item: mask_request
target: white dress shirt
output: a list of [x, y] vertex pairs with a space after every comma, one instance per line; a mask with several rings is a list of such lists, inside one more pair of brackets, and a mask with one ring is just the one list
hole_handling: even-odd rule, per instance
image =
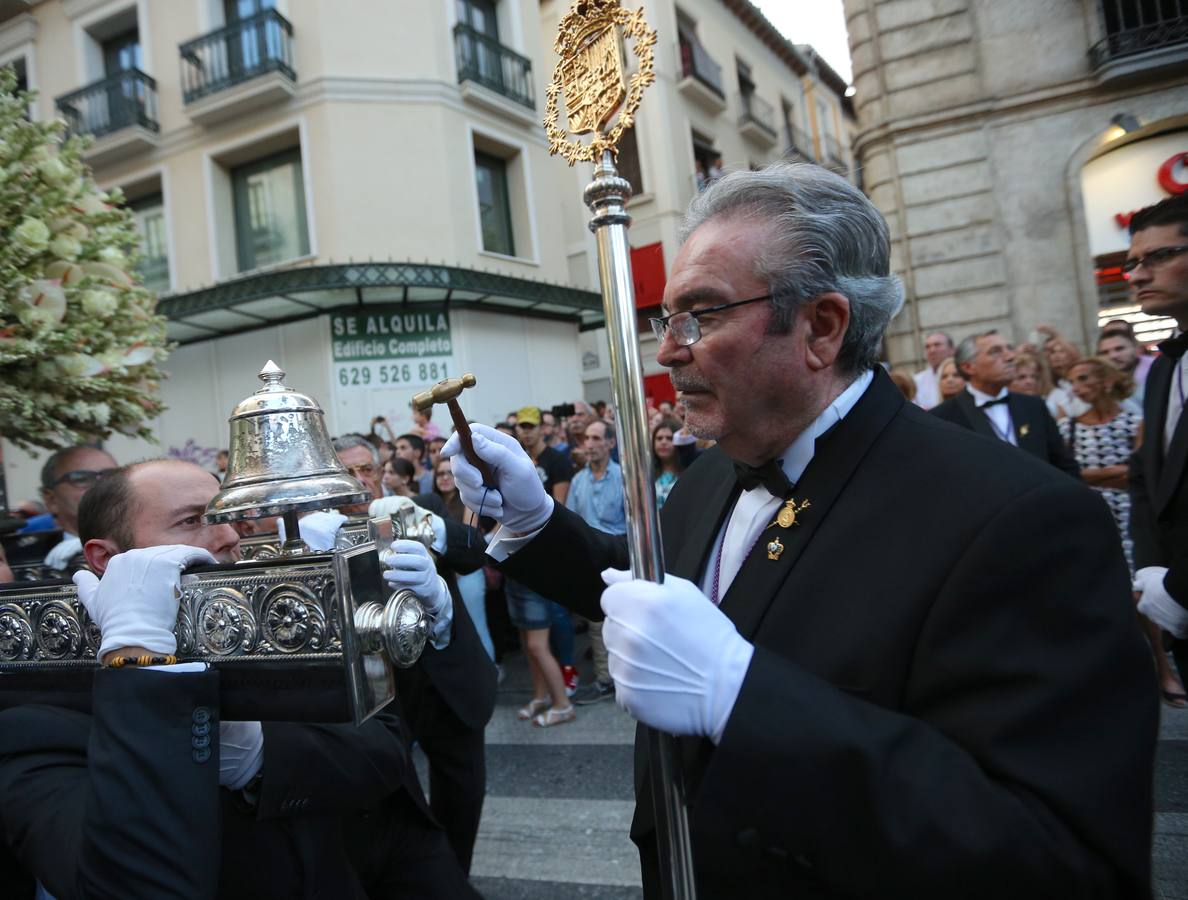
[[914, 374], [913, 378], [916, 385], [916, 395], [913, 402], [923, 409], [928, 410], [940, 404], [940, 390], [938, 373], [929, 366], [923, 370]]
[[1002, 403], [987, 407], [985, 405], [991, 401], [1006, 397], [1010, 390], [1006, 387], [1002, 388], [996, 395], [990, 395], [980, 391], [968, 383], [965, 388], [973, 398], [977, 407], [989, 418], [992, 427], [998, 438], [1018, 447], [1018, 439], [1007, 403]]

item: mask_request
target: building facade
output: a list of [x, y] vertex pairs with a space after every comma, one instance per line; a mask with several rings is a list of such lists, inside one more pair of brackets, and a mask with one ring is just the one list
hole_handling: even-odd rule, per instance
[[844, 0], [853, 60], [858, 130], [854, 146], [868, 192], [889, 221], [894, 245], [893, 266], [904, 280], [908, 302], [890, 331], [886, 353], [893, 364], [920, 365], [924, 335], [942, 329], [957, 338], [996, 327], [1018, 340], [1034, 340], [1035, 325], [1049, 323], [1084, 348], [1094, 349], [1099, 321], [1126, 317], [1148, 343], [1170, 334], [1169, 320], [1148, 321], [1128, 300], [1119, 267], [1128, 243], [1128, 213], [1188, 187], [1188, 89], [1188, 19], [1181, 5], [1121, 0], [1060, 0], [1041, 4], [1022, 0]]
[[[227, 442], [226, 418], [235, 404], [258, 386], [255, 375], [270, 357], [289, 373], [289, 383], [323, 401], [331, 433], [368, 429], [372, 416], [385, 415], [397, 433], [410, 423], [411, 395], [443, 377], [472, 370], [480, 381], [462, 404], [471, 418], [492, 422], [525, 402], [547, 406], [581, 397], [608, 398], [595, 252], [580, 194], [591, 172], [549, 157], [541, 120], [557, 22], [569, 6], [557, 0], [430, 0], [394, 4], [373, 0], [334, 4], [303, 0], [0, 0], [0, 64], [12, 64], [37, 96], [31, 116], [63, 119], [69, 129], [94, 138], [86, 157], [101, 187], [122, 190], [144, 233], [142, 275], [159, 293], [174, 349], [161, 392], [169, 410], [155, 423], [159, 447], [115, 436], [107, 445], [120, 461], [168, 453], [205, 461]], [[849, 171], [845, 85], [811, 50], [786, 41], [744, 0], [691, 0], [647, 9], [662, 38], [657, 48], [658, 85], [646, 93], [636, 136], [621, 162], [638, 186], [631, 210], [647, 304], [658, 304], [667, 260], [675, 253], [678, 216], [698, 187], [695, 171], [763, 164], [790, 152]], [[38, 460], [5, 446], [5, 470], [11, 498], [35, 497]]]

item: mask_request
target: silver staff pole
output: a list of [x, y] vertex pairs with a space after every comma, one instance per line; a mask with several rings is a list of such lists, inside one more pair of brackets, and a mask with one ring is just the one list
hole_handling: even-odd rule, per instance
[[[623, 475], [632, 576], [662, 584], [665, 570], [654, 487], [654, 479], [627, 231], [631, 219], [624, 208], [631, 195], [630, 183], [618, 175], [612, 154], [608, 149], [596, 165], [593, 182], [585, 188], [584, 199], [593, 215], [588, 227], [596, 234], [600, 281], [608, 332], [613, 400], [617, 416], [621, 466]], [[683, 778], [676, 744], [673, 736], [647, 728], [651, 780], [665, 897], [671, 900], [693, 900], [695, 896], [693, 862]]]

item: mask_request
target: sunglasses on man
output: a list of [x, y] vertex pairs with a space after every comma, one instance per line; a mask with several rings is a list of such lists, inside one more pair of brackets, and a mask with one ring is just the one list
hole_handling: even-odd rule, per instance
[[64, 473], [44, 487], [51, 489], [63, 483], [68, 483], [77, 487], [89, 487], [113, 470], [76, 470]]

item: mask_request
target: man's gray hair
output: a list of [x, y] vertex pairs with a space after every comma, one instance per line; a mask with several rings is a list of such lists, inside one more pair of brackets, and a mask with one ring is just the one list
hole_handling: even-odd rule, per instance
[[954, 362], [961, 377], [968, 380], [968, 376], [962, 368], [963, 364], [972, 361], [977, 356], [978, 350], [977, 343], [979, 339], [998, 334], [998, 329], [990, 329], [990, 330], [968, 336], [959, 343], [954, 354]]
[[379, 469], [381, 459], [378, 448], [361, 435], [350, 433], [332, 439], [332, 444], [336, 454], [357, 447], [362, 447], [368, 450], [372, 458], [373, 465]]
[[775, 163], [757, 171], [736, 171], [716, 181], [694, 199], [684, 217], [679, 237], [682, 243], [700, 226], [714, 217], [735, 215], [771, 225], [771, 237], [758, 254], [756, 275], [767, 281], [772, 297], [773, 313], [768, 333], [783, 334], [790, 329], [799, 306], [827, 292], [838, 292], [850, 301], [850, 321], [837, 361], [843, 371], [860, 372], [872, 367], [880, 357], [883, 333], [904, 302], [902, 284], [890, 271], [889, 235], [886, 223], [872, 203], [845, 179], [813, 164]]
[[938, 335], [944, 338], [950, 347], [954, 347], [954, 341], [951, 335], [943, 331], [932, 331], [927, 333], [926, 338], [934, 335]]
[[616, 431], [614, 426], [608, 419], [595, 419], [587, 424], [587, 429], [590, 425], [601, 424], [604, 426], [604, 439], [608, 442], [614, 442], [616, 439]]

